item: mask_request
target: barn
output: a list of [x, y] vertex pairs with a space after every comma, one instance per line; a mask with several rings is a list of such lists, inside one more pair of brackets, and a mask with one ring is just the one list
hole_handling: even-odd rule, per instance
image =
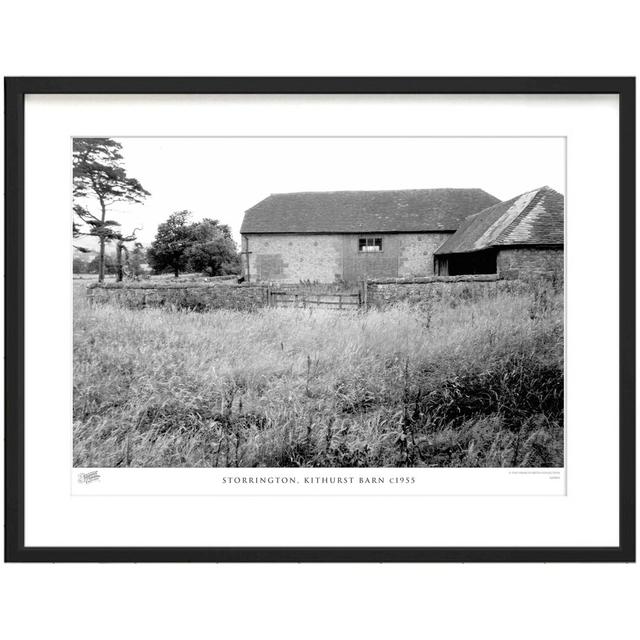
[[435, 271], [437, 275], [496, 274], [503, 278], [512, 279], [542, 276], [562, 276], [564, 261], [564, 196], [547, 186], [523, 194], [504, 202], [489, 207], [468, 217], [460, 226], [435, 252]]
[[310, 192], [273, 194], [246, 211], [241, 229], [244, 279], [249, 282], [269, 282], [296, 283], [303, 281], [327, 283], [337, 281], [355, 282], [368, 278], [425, 276], [434, 274], [434, 256], [437, 249], [450, 239], [468, 216], [499, 203], [499, 199], [480, 189], [446, 189]]

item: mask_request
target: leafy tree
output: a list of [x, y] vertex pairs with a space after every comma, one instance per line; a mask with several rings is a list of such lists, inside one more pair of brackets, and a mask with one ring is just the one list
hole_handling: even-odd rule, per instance
[[130, 252], [128, 260], [128, 265], [131, 275], [136, 278], [137, 278], [144, 273], [143, 265], [146, 259], [143, 245], [139, 243], [136, 243], [133, 250]]
[[[140, 229], [136, 228], [128, 237], [120, 233], [115, 233], [114, 238], [116, 242], [116, 278], [118, 282], [122, 282], [125, 271], [125, 266], [123, 263], [123, 255], [124, 253], [127, 269], [130, 265], [130, 254], [126, 243], [135, 241], [136, 237], [135, 233]], [[141, 246], [138, 242], [135, 246]]]
[[[125, 236], [116, 229], [121, 225], [116, 221], [107, 219], [107, 211], [110, 205], [116, 202], [142, 203], [150, 193], [144, 189], [138, 180], [127, 175], [123, 165], [122, 144], [108, 138], [75, 138], [73, 142], [73, 174], [74, 198], [79, 199], [95, 197], [99, 202], [99, 215], [95, 215], [78, 202], [74, 202], [73, 236], [86, 235], [98, 237], [100, 247], [98, 273], [100, 283], [104, 280], [105, 264], [105, 244], [114, 240], [122, 243], [130, 241], [136, 237]], [[120, 278], [122, 274], [121, 267], [118, 272]]]
[[94, 259], [90, 261], [87, 267], [87, 273], [98, 274], [102, 265], [103, 272], [112, 275], [117, 274], [117, 267], [115, 259], [110, 255], [106, 254], [101, 258], [98, 254]]
[[84, 274], [89, 273], [89, 262], [79, 257], [75, 256], [73, 259], [73, 274]]
[[231, 231], [228, 225], [220, 224], [217, 220], [205, 219], [191, 226], [191, 244], [186, 251], [187, 266], [190, 271], [205, 273], [210, 276], [225, 275], [239, 272], [240, 263], [236, 245], [231, 236]]
[[167, 221], [159, 226], [157, 234], [147, 254], [149, 263], [156, 273], [171, 270], [177, 278], [181, 271], [188, 271], [205, 273], [211, 276], [238, 273], [240, 264], [236, 246], [232, 238], [230, 228], [212, 219], [205, 219], [199, 222], [189, 224], [190, 211], [179, 211], [171, 215]]
[[191, 227], [188, 223], [191, 213], [186, 210], [172, 213], [165, 223], [159, 224], [156, 236], [147, 253], [148, 262], [155, 272], [159, 273], [169, 270], [173, 272], [176, 278], [179, 276], [180, 271], [184, 271], [187, 265], [187, 258], [186, 251], [191, 243]]

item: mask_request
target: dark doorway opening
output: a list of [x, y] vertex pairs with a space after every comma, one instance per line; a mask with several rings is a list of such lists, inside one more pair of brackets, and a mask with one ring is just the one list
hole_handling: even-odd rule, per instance
[[497, 274], [497, 251], [489, 249], [475, 252], [436, 256], [436, 271], [438, 275], [466, 275]]

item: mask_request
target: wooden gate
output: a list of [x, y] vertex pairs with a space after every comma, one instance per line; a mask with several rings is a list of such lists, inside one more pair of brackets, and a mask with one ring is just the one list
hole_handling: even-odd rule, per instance
[[274, 307], [303, 308], [319, 308], [339, 310], [358, 310], [362, 304], [362, 296], [361, 292], [353, 293], [320, 293], [302, 292], [268, 289], [268, 305]]

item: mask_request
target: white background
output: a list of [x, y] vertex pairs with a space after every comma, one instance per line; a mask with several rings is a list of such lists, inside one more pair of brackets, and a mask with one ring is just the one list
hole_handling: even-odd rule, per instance
[[[1, 567], [1, 621], [11, 638], [262, 637], [399, 637], [423, 635], [436, 638], [570, 638], [632, 637], [638, 628], [637, 605], [640, 573], [637, 566], [579, 565], [325, 566], [13, 566]], [[214, 3], [181, 2], [165, 9], [159, 4], [112, 2], [108, 4], [16, 2], [2, 12], [1, 59], [5, 75], [276, 75], [634, 75], [638, 73], [637, 24], [629, 2], [587, 3], [536, 2], [535, 9], [506, 2], [449, 2], [438, 7], [424, 3], [255, 3], [235, 2], [230, 10]]]
[[[603, 220], [611, 237], [617, 237], [618, 141], [617, 96], [306, 96], [29, 96], [25, 104], [25, 234], [27, 238], [25, 277], [25, 542], [27, 546], [540, 546], [616, 546], [618, 542], [618, 443], [614, 417], [617, 413], [618, 327], [618, 290], [615, 273], [593, 267], [593, 247], [601, 242]], [[59, 223], [56, 213], [70, 210], [70, 140], [74, 132], [98, 129], [132, 134], [231, 135], [259, 133], [266, 135], [536, 135], [567, 136], [566, 349], [566, 438], [567, 496], [548, 496], [549, 478], [539, 477], [526, 500], [515, 496], [511, 485], [498, 495], [490, 488], [479, 498], [462, 483], [458, 470], [417, 470], [417, 488], [427, 492], [433, 476], [443, 480], [445, 495], [457, 484], [460, 492], [452, 500], [429, 495], [408, 499], [406, 495], [328, 498], [318, 497], [249, 497], [238, 500], [213, 495], [192, 497], [151, 496], [138, 478], [149, 478], [148, 470], [134, 470], [129, 498], [71, 496], [69, 490], [72, 369], [70, 257], [68, 229]], [[47, 260], [47, 278], [59, 284], [43, 288], [41, 256], [66, 244], [69, 248], [67, 262], [61, 253]], [[617, 264], [617, 244], [610, 243], [607, 259]], [[200, 473], [192, 469], [177, 473], [194, 481]], [[593, 371], [607, 371], [606, 385]], [[158, 487], [172, 472], [165, 470], [158, 478]], [[113, 471], [103, 479], [108, 492]], [[505, 478], [513, 486], [523, 478]], [[598, 291], [598, 304], [593, 304], [593, 292]]]

